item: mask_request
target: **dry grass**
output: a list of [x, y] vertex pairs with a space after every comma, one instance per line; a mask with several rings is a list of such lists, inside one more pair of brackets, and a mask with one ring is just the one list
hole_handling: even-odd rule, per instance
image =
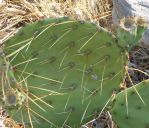
[[0, 0], [0, 44], [4, 42], [6, 40], [14, 33], [15, 33], [17, 29], [27, 23], [31, 23], [37, 20], [40, 20], [44, 18], [57, 17], [68, 16], [72, 17], [76, 19], [88, 20], [89, 21], [95, 22], [104, 26], [108, 27], [111, 17], [111, 10], [112, 4], [111, 0]]

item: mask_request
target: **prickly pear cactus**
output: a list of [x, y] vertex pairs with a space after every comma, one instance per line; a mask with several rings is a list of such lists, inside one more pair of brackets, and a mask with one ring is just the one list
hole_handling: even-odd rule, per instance
[[0, 101], [1, 105], [3, 100], [7, 106], [15, 105], [17, 100], [16, 97], [17, 93], [16, 92], [13, 88], [16, 83], [16, 81], [12, 70], [7, 60], [6, 59], [2, 49], [2, 46], [0, 49], [0, 79], [1, 83], [0, 90], [0, 95], [1, 93], [3, 97], [1, 98], [4, 99]]
[[149, 89], [149, 80], [142, 82], [137, 85], [126, 90], [122, 92], [117, 95], [112, 109], [111, 111], [113, 118], [116, 122], [118, 124], [119, 128], [148, 128], [149, 126], [149, 118], [145, 118], [149, 116], [149, 98], [148, 100], [149, 94], [147, 90]]
[[[119, 88], [119, 86], [124, 76], [124, 68], [127, 63], [127, 56], [126, 52], [129, 48], [126, 46], [132, 42], [127, 42], [128, 39], [137, 39], [136, 35], [132, 34], [127, 38], [125, 36], [117, 38], [109, 32], [104, 29], [93, 24], [81, 21], [78, 21], [67, 18], [61, 18], [57, 19], [50, 19], [37, 22], [29, 25], [23, 28], [14, 36], [5, 42], [5, 46], [4, 50], [5, 54], [5, 59], [9, 61], [17, 83], [10, 87], [16, 92], [12, 99], [15, 99], [15, 102], [7, 104], [4, 98], [2, 100], [5, 107], [13, 118], [20, 123], [24, 124], [26, 127], [45, 128], [50, 126], [53, 127], [65, 127], [69, 126], [75, 128], [80, 126], [95, 116], [109, 101], [114, 91]], [[121, 45], [121, 41], [123, 37], [125, 37], [126, 41], [125, 45]], [[138, 36], [142, 35], [142, 31], [136, 31]], [[120, 31], [125, 35], [127, 31]], [[3, 97], [8, 96], [4, 92]], [[8, 94], [12, 92], [9, 90]]]
[[[124, 19], [120, 20], [120, 26], [121, 27], [117, 28], [117, 38], [119, 39], [119, 43], [118, 43], [120, 47], [122, 47], [128, 50], [128, 51], [137, 44], [138, 44], [138, 41], [142, 39], [141, 38], [147, 28], [146, 27], [147, 25], [145, 20], [139, 17], [128, 17], [126, 18], [122, 18]], [[124, 29], [121, 29], [122, 28]], [[135, 36], [132, 36], [133, 35]]]

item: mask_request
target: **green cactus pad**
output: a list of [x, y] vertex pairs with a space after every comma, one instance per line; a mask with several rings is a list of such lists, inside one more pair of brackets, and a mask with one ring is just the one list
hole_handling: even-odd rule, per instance
[[1, 96], [0, 101], [1, 104], [4, 104], [8, 106], [15, 105], [17, 97], [17, 96], [14, 90], [13, 89], [13, 88], [16, 83], [16, 81], [14, 75], [10, 66], [7, 60], [6, 59], [2, 49], [2, 47], [0, 47], [0, 83], [1, 81], [0, 92]]
[[[147, 28], [147, 26], [146, 22], [142, 19], [138, 17], [129, 17], [121, 19], [120, 24], [121, 27], [118, 27], [117, 30], [117, 37], [119, 40], [119, 44], [118, 42], [119, 46], [120, 46], [128, 50], [128, 51], [132, 49], [131, 48], [135, 46], [141, 38], [142, 37], [144, 33]], [[122, 28], [124, 29], [121, 29]]]
[[[135, 86], [128, 89], [118, 94], [116, 97], [112, 110], [111, 109], [112, 116], [115, 122], [118, 124], [119, 128], [148, 128], [149, 126], [149, 117], [148, 119], [149, 111], [149, 95], [148, 91], [149, 87], [149, 80], [145, 80], [147, 81], [142, 82]], [[129, 107], [126, 107], [127, 106]]]
[[127, 63], [127, 55], [125, 49], [119, 45], [119, 39], [117, 40], [113, 35], [102, 28], [97, 26], [94, 24], [82, 21], [78, 21], [66, 18], [61, 18], [57, 19], [50, 19], [41, 21], [28, 25], [20, 30], [17, 34], [5, 42], [5, 50], [6, 58], [10, 61], [17, 83], [14, 89], [17, 90], [19, 99], [15, 105], [7, 108], [12, 118], [28, 127], [42, 128], [53, 127], [61, 127], [70, 126], [73, 128], [77, 128], [94, 117], [96, 112], [100, 112], [105, 105], [109, 100], [114, 90], [118, 89], [124, 75], [124, 67]]

